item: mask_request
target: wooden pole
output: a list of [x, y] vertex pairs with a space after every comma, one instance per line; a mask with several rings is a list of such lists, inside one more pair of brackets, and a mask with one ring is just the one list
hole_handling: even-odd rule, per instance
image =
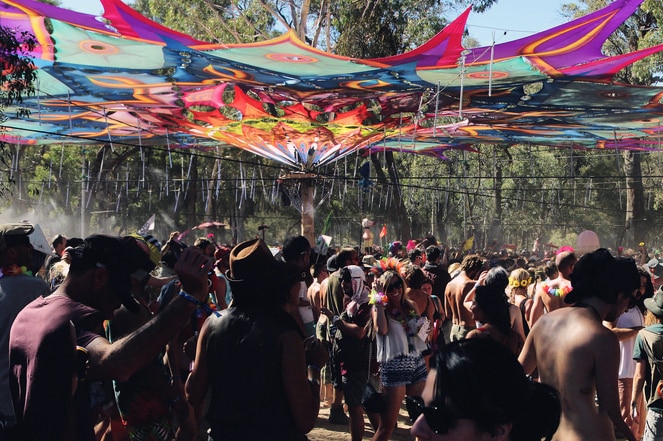
[[301, 213], [301, 234], [308, 239], [309, 243], [315, 244], [315, 207], [313, 195], [314, 191], [311, 179], [301, 179], [300, 192], [302, 208]]

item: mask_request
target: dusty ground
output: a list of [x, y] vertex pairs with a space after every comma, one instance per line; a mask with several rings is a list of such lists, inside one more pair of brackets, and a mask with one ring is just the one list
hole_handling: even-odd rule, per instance
[[[328, 424], [327, 420], [329, 413], [329, 407], [321, 407], [316, 427], [308, 434], [309, 441], [351, 441], [349, 433], [349, 428], [346, 426]], [[410, 435], [410, 424], [403, 404], [398, 422], [398, 426], [389, 440], [402, 441], [410, 441], [415, 439]], [[364, 440], [370, 440], [374, 433], [367, 419], [365, 417], [365, 427]]]

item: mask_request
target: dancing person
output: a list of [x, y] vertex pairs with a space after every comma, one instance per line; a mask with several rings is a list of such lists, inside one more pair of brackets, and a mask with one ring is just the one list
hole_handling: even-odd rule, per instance
[[449, 344], [436, 353], [421, 399], [407, 397], [407, 409], [412, 423], [411, 434], [420, 440], [441, 441], [446, 440], [479, 441], [531, 441], [550, 440], [559, 423], [561, 410], [559, 395], [552, 387], [529, 380], [515, 357], [503, 346], [489, 339], [467, 339]]
[[[630, 403], [631, 409], [631, 416], [634, 421], [644, 427], [643, 441], [654, 441], [663, 438], [663, 400], [660, 387], [663, 374], [663, 289], [659, 288], [653, 298], [645, 299], [644, 304], [648, 311], [647, 322], [648, 326], [638, 332], [634, 346], [633, 357], [636, 361], [636, 367], [633, 382], [632, 394]], [[638, 405], [643, 396], [646, 401], [647, 411], [646, 417], [642, 413]]]
[[[622, 417], [635, 435], [637, 439], [641, 439], [644, 429], [644, 424], [639, 424], [643, 421], [633, 421], [631, 402], [636, 363], [633, 357], [636, 337], [640, 329], [644, 328], [644, 314], [647, 310], [644, 304], [644, 300], [653, 296], [654, 292], [650, 273], [647, 268], [639, 265], [638, 270], [640, 277], [640, 288], [636, 291], [634, 300], [627, 311], [620, 315], [616, 321], [603, 323], [619, 338], [620, 356], [618, 378], [618, 386], [620, 406]], [[639, 415], [644, 412], [644, 402], [641, 395], [637, 405]]]
[[[370, 345], [373, 334], [371, 330], [371, 307], [368, 303], [368, 290], [365, 284], [365, 272], [360, 266], [350, 265], [341, 269], [342, 273], [347, 273], [349, 277], [341, 276], [343, 282], [345, 311], [339, 316], [335, 315], [324, 306], [321, 310], [335, 326], [336, 330], [334, 349], [340, 362], [344, 398], [348, 408], [351, 440], [356, 441], [361, 441], [364, 433], [364, 414], [361, 402], [362, 395], [369, 376], [369, 369]], [[377, 415], [368, 414], [369, 418], [373, 424], [377, 426]]]
[[471, 306], [471, 310], [474, 320], [482, 324], [481, 326], [469, 332], [466, 338], [490, 338], [505, 346], [516, 356], [519, 354], [524, 342], [523, 337], [512, 328], [510, 320], [509, 309], [509, 303], [502, 289], [498, 285], [490, 284], [492, 285], [479, 286], [476, 288]]
[[476, 327], [470, 311], [463, 306], [466, 297], [475, 285], [476, 281], [482, 270], [484, 262], [478, 255], [468, 255], [463, 260], [460, 266], [460, 273], [447, 284], [445, 291], [445, 300], [444, 304], [446, 317], [451, 318], [452, 322], [452, 326], [449, 341], [462, 340], [469, 332]]
[[[187, 423], [189, 409], [183, 397], [183, 386], [175, 365], [169, 367], [164, 344], [161, 352], [127, 379], [113, 381], [113, 390], [118, 410], [130, 441], [141, 441], [147, 439], [154, 441], [169, 441], [175, 438], [178, 427]], [[131, 294], [138, 302], [138, 311], [132, 311], [123, 306], [114, 311], [113, 317], [105, 326], [107, 340], [111, 343], [138, 329], [150, 320], [154, 314], [150, 299], [150, 288], [147, 284], [155, 277], [146, 272], [131, 278]], [[160, 254], [161, 244], [150, 235], [134, 234], [122, 239], [126, 241], [134, 241], [137, 247], [143, 250], [148, 260], [142, 266], [145, 270], [156, 267], [160, 262]]]
[[[386, 403], [385, 410], [381, 412], [379, 425], [371, 441], [387, 441], [394, 430], [404, 396], [420, 396], [423, 389], [427, 373], [426, 367], [422, 353], [426, 348], [425, 340], [428, 333], [426, 329], [420, 329], [425, 320], [415, 304], [404, 296], [406, 286], [400, 275], [391, 269], [384, 272], [375, 283], [376, 292], [372, 294], [371, 301], [374, 305], [372, 313], [374, 330], [376, 334], [377, 356]], [[419, 335], [423, 332], [424, 336]]]
[[311, 248], [309, 241], [302, 235], [289, 237], [284, 242], [282, 250], [282, 256], [284, 261], [296, 265], [306, 277], [300, 281], [300, 290], [298, 298], [293, 302], [289, 302], [288, 306], [292, 308], [293, 312], [299, 313], [306, 337], [315, 336], [316, 326], [316, 318], [310, 301], [307, 295], [308, 285], [307, 280], [312, 278], [309, 271]]
[[[91, 419], [89, 385], [91, 381], [116, 379], [124, 382], [141, 368], [151, 362], [165, 345], [188, 320], [195, 307], [207, 298], [207, 275], [212, 263], [194, 247], [184, 250], [175, 267], [183, 290], [165, 309], [135, 331], [111, 343], [103, 337], [103, 321], [112, 318], [114, 311], [122, 305], [131, 311], [139, 309], [136, 301], [130, 294], [132, 274], [140, 274], [152, 269], [153, 265], [146, 266], [149, 259], [135, 242], [104, 235], [94, 235], [85, 239], [84, 244], [75, 249], [67, 278], [52, 295], [37, 298], [19, 313], [12, 327], [9, 346], [11, 391], [18, 422], [27, 433], [23, 433], [23, 440], [67, 440], [86, 441], [95, 439]], [[60, 349], [70, 344], [61, 330], [73, 322], [76, 345], [83, 347], [89, 356], [89, 368], [86, 381], [80, 381], [73, 397], [71, 389], [52, 386], [71, 384], [71, 374], [60, 370], [61, 357]], [[73, 399], [75, 428], [68, 427], [67, 422], [72, 420], [62, 413], [69, 407]], [[76, 434], [74, 438], [67, 437], [67, 429]], [[61, 373], [57, 379], [53, 373]]]
[[532, 275], [525, 268], [517, 268], [510, 273], [509, 278], [509, 299], [510, 303], [516, 306], [520, 311], [525, 337], [529, 333], [530, 327], [529, 318], [532, 307], [533, 301], [528, 295], [529, 287], [532, 283]]
[[557, 278], [543, 283], [539, 286], [534, 296], [529, 322], [531, 327], [546, 312], [550, 312], [568, 305], [565, 301], [565, 297], [573, 288], [570, 278], [577, 260], [575, 253], [572, 250], [568, 249], [560, 252], [556, 255], [555, 262], [557, 268], [558, 274]]
[[0, 264], [2, 276], [0, 278], [0, 426], [9, 428], [17, 424], [10, 391], [10, 369], [9, 352], [10, 330], [15, 318], [23, 308], [39, 296], [49, 294], [49, 289], [45, 282], [27, 271], [30, 262], [33, 249], [29, 237], [34, 231], [34, 226], [28, 223], [0, 224]]
[[637, 440], [620, 415], [617, 379], [619, 359], [619, 346], [617, 336], [603, 325], [602, 321], [613, 321], [626, 310], [640, 284], [640, 278], [634, 260], [620, 258], [616, 260], [607, 249], [601, 249], [584, 255], [577, 263], [571, 276], [573, 290], [566, 295], [565, 301], [575, 307], [560, 308], [542, 316], [533, 326], [518, 359], [528, 374], [538, 367], [540, 382], [551, 385], [559, 391], [564, 404], [561, 421], [554, 439], [599, 440], [615, 440], [615, 430], [619, 431], [630, 441]]
[[297, 266], [276, 260], [264, 242], [260, 238], [239, 243], [230, 253], [230, 268], [226, 275], [232, 287], [233, 305], [220, 316], [212, 315], [205, 321], [198, 340], [194, 366], [186, 384], [187, 399], [200, 417], [209, 391], [209, 406], [206, 417], [210, 427], [208, 440], [287, 441], [307, 440], [306, 435], [314, 426], [319, 413], [320, 385], [319, 369], [328, 359], [327, 350], [316, 338], [305, 338], [292, 316], [285, 311], [285, 304], [292, 293], [298, 294], [301, 271]]
[[[336, 255], [335, 259], [328, 260], [328, 264], [334, 265], [336, 270], [330, 272], [330, 276], [321, 283], [321, 295], [323, 299], [323, 305], [327, 308], [335, 315], [340, 315], [343, 311], [343, 300], [344, 292], [341, 284], [340, 269], [350, 265], [359, 265], [359, 256], [356, 250], [350, 247], [343, 247]], [[349, 422], [349, 418], [345, 413], [343, 406], [342, 376], [340, 365], [340, 361], [336, 359], [332, 350], [329, 362], [331, 382], [333, 386], [332, 393], [332, 400], [328, 420], [329, 424], [347, 425]], [[335, 333], [335, 327], [327, 321], [326, 332], [326, 341], [333, 345], [333, 336]], [[326, 319], [326, 315], [321, 318]]]

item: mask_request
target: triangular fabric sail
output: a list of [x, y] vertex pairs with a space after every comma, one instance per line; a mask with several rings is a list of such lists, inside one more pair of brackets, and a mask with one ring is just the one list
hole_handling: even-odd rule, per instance
[[391, 150], [444, 158], [449, 149], [475, 150], [472, 146], [480, 143], [537, 144], [559, 147], [649, 150], [660, 148], [662, 87], [636, 87], [612, 82], [617, 72], [632, 63], [663, 50], [663, 45], [611, 57], [602, 54], [601, 45], [638, 7], [643, 0], [616, 0], [599, 11], [525, 38], [481, 48], [464, 49], [461, 43], [470, 8], [426, 43], [403, 54], [364, 60], [338, 56], [310, 47], [290, 32], [271, 40], [246, 44], [214, 44], [194, 39], [145, 18], [119, 0], [103, 0], [108, 26], [92, 15], [81, 14], [31, 0], [0, 0], [0, 18], [4, 26], [30, 31], [39, 42], [32, 54], [39, 79], [35, 96], [26, 96], [22, 105], [32, 111], [29, 119], [14, 118], [15, 108], [8, 107], [0, 139], [16, 144], [115, 142], [145, 146], [164, 145], [174, 148], [208, 148], [224, 143], [299, 169], [310, 170], [337, 160], [359, 150], [376, 151]]

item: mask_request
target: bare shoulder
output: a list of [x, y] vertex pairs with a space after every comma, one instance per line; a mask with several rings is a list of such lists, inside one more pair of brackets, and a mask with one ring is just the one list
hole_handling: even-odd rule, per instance
[[565, 307], [553, 311], [543, 315], [537, 322], [532, 330], [536, 338], [543, 340], [555, 340], [559, 344], [569, 344], [582, 343], [594, 337], [598, 331], [601, 335], [604, 330], [611, 332], [605, 328], [598, 322], [585, 314], [585, 312], [573, 307]]

